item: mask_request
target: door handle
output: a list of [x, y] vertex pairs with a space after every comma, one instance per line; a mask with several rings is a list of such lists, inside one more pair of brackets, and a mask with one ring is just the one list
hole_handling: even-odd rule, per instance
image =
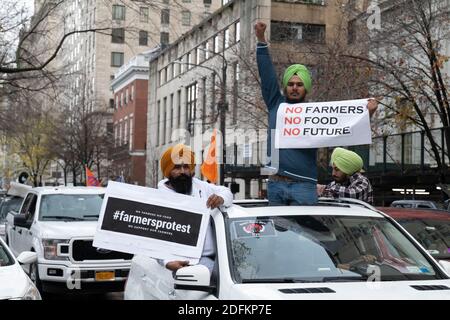
[[22, 234], [22, 230], [20, 228], [18, 231], [19, 234]]

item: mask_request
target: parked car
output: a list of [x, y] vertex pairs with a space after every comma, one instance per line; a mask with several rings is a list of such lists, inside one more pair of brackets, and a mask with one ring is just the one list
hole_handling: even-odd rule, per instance
[[443, 260], [447, 260], [450, 264], [450, 215], [447, 211], [441, 210], [419, 209], [402, 208], [384, 207], [379, 209], [393, 218], [398, 222], [436, 259]]
[[0, 238], [3, 238], [8, 244], [8, 240], [6, 237], [6, 217], [8, 213], [12, 211], [17, 212], [24, 198], [28, 191], [32, 187], [15, 182], [11, 182], [10, 187], [6, 193], [6, 194], [2, 196], [0, 206]]
[[36, 253], [30, 252], [22, 252], [17, 259], [16, 259], [2, 239], [0, 239], [0, 300], [42, 300], [39, 292], [33, 283], [23, 270], [20, 264], [29, 264], [34, 262], [37, 258]]
[[55, 292], [59, 291], [74, 292], [96, 292], [123, 291], [125, 281], [129, 271], [130, 261], [133, 255], [93, 247], [93, 242], [105, 190], [104, 188], [88, 187], [41, 187], [30, 189], [20, 209], [19, 214], [9, 213], [7, 217], [7, 226], [6, 231], [12, 252], [17, 256], [24, 251], [32, 251], [37, 253], [37, 261], [27, 268], [31, 278], [41, 292]]
[[[235, 205], [222, 212], [217, 210], [211, 211], [217, 247], [216, 264], [211, 278], [207, 267], [200, 265], [190, 266], [179, 269], [173, 277], [171, 272], [151, 258], [137, 254], [133, 259], [124, 295], [124, 299], [257, 299], [450, 299], [450, 267], [439, 263], [408, 233], [395, 221], [376, 209], [357, 200], [321, 200], [321, 205], [313, 206], [259, 207], [245, 208]], [[449, 290], [434, 290], [438, 288]]]
[[434, 201], [420, 200], [397, 200], [392, 202], [390, 206], [392, 207], [403, 208], [422, 208], [437, 209], [441, 209]]

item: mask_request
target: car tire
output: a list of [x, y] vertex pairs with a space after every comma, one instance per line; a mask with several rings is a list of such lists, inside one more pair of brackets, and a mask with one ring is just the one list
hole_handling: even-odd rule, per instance
[[36, 262], [32, 264], [31, 264], [29, 268], [29, 276], [31, 280], [42, 295], [43, 292], [42, 289], [42, 283], [39, 277], [38, 270], [38, 266]]

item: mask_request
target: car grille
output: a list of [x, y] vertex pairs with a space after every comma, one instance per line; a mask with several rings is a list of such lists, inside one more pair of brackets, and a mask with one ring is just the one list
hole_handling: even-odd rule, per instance
[[72, 257], [74, 261], [82, 262], [92, 260], [117, 260], [121, 259], [126, 260], [131, 260], [133, 256], [132, 254], [117, 252], [118, 251], [103, 250], [92, 246], [93, 242], [92, 240], [74, 240], [72, 246]]

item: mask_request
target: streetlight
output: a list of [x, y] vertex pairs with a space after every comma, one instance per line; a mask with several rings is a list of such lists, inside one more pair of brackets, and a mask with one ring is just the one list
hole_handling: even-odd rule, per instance
[[220, 120], [219, 125], [222, 136], [222, 162], [220, 165], [220, 185], [224, 184], [225, 173], [226, 151], [226, 144], [225, 140], [226, 134], [226, 112], [228, 108], [228, 103], [226, 99], [227, 79], [227, 69], [228, 65], [226, 59], [224, 55], [219, 53], [207, 50], [203, 48], [198, 47], [197, 49], [219, 55], [222, 59], [222, 76], [213, 68], [207, 66], [189, 63], [190, 62], [184, 62], [177, 60], [173, 61], [173, 63], [182, 64], [203, 68], [211, 71], [218, 76], [221, 84], [221, 92], [219, 101], [217, 105], [218, 106], [219, 116]]

